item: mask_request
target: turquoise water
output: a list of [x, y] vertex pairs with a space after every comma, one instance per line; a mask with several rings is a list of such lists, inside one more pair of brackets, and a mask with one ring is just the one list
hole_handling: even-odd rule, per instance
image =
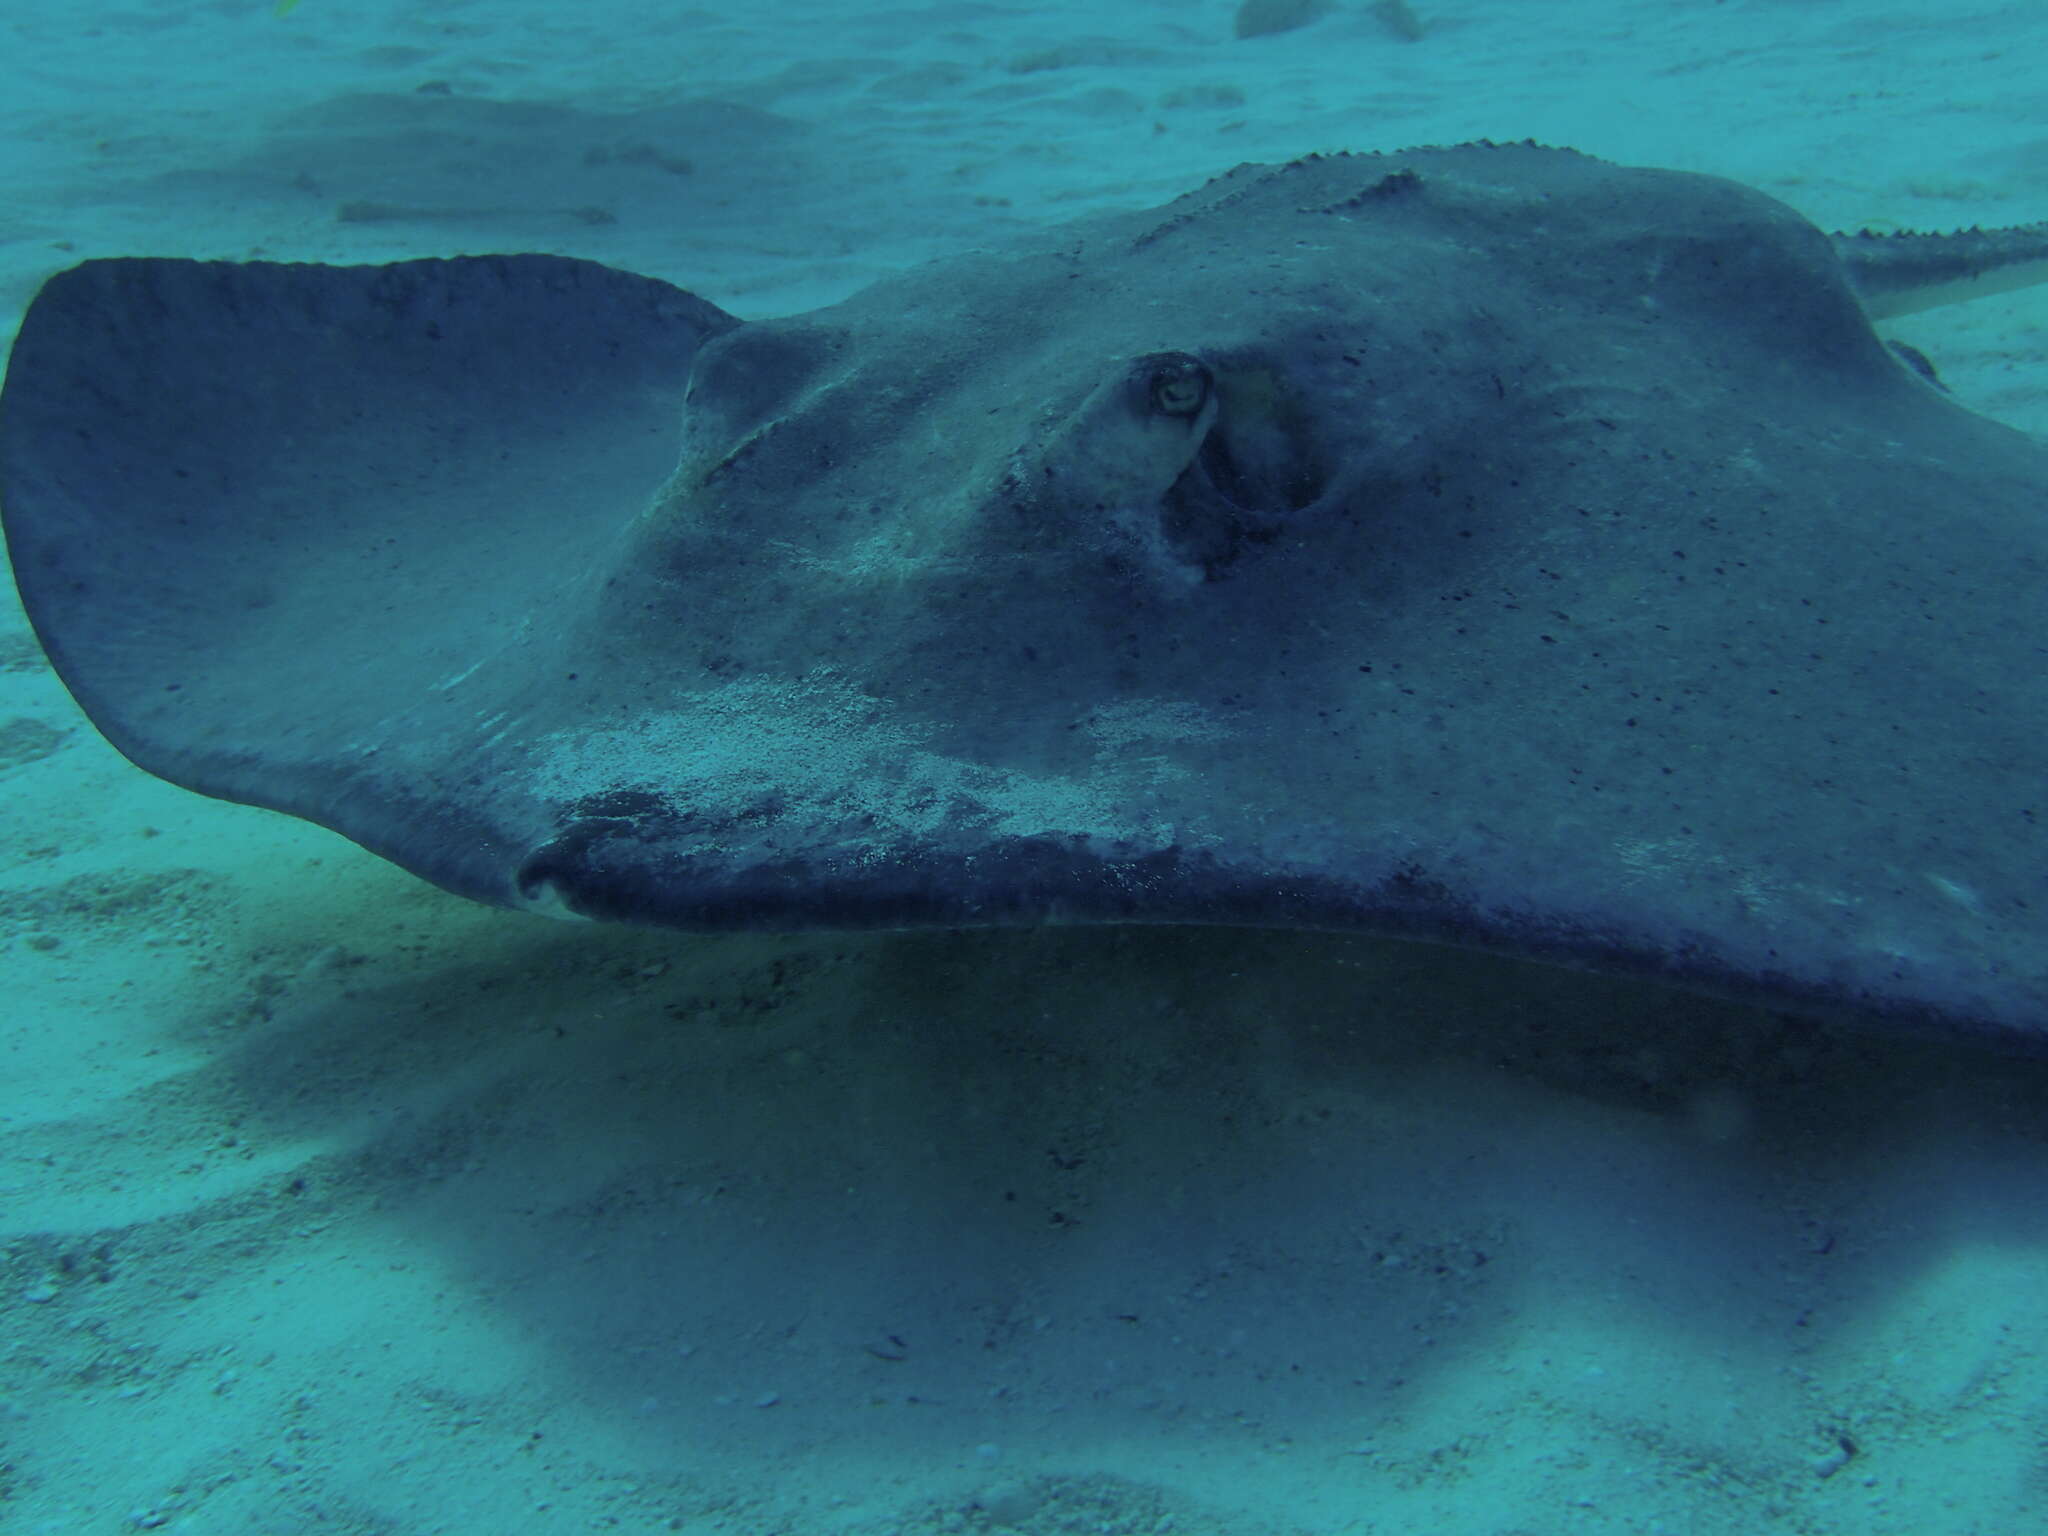
[[[1568, 973], [1358, 938], [1133, 931], [700, 938], [565, 926], [461, 903], [307, 824], [190, 795], [131, 769], [83, 722], [12, 607], [0, 638], [0, 1530], [901, 1532], [2014, 1533], [2048, 1527], [2048, 1076], [2035, 1064], [1944, 1041], [1903, 1041]], [[1031, 227], [1161, 202], [1236, 164], [1324, 151], [1523, 137], [1748, 182], [1830, 228], [2004, 226], [2048, 216], [2048, 13], [2031, 4], [1339, 4], [1242, 38], [1231, 4], [681, 7], [222, 1], [104, 9], [17, 2], [0, 13], [0, 308], [11, 330], [43, 280], [84, 257], [141, 254], [352, 263], [514, 250], [580, 256], [664, 278], [748, 319], [810, 310], [912, 265]], [[1896, 324], [1972, 408], [2029, 431], [2048, 431], [2048, 299], [2037, 289]]]

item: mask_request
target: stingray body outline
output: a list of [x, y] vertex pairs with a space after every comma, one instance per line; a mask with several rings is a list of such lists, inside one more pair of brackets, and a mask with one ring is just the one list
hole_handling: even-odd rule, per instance
[[2048, 449], [1956, 406], [1875, 336], [1869, 317], [2032, 279], [2044, 258], [2039, 233], [1831, 239], [1765, 195], [1707, 176], [1625, 169], [1559, 149], [1486, 145], [1242, 167], [1159, 210], [1096, 218], [912, 271], [816, 314], [747, 323], [661, 282], [552, 256], [461, 258], [366, 269], [134, 260], [87, 263], [50, 281], [25, 319], [0, 404], [0, 507], [22, 597], [55, 665], [96, 725], [141, 766], [195, 789], [319, 820], [455, 892], [512, 907], [696, 929], [1195, 921], [1373, 930], [1623, 971], [1787, 1006], [2048, 1041], [2048, 864], [2039, 827], [2048, 634], [2034, 612], [2048, 562]]

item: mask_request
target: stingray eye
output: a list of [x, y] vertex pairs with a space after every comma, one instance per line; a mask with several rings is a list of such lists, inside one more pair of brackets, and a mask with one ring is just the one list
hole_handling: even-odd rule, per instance
[[1208, 402], [1213, 387], [1209, 369], [1198, 360], [1186, 354], [1165, 354], [1145, 361], [1148, 371], [1148, 393], [1152, 409], [1163, 415], [1189, 418], [1199, 413]]

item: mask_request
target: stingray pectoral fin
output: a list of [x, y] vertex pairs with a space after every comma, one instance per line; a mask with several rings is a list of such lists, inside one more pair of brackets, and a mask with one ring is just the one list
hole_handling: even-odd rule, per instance
[[507, 661], [558, 628], [557, 606], [671, 470], [689, 361], [702, 341], [739, 324], [714, 306], [660, 282], [571, 259], [513, 255], [355, 268], [143, 259], [88, 262], [50, 279], [25, 316], [0, 400], [0, 473], [8, 547], [26, 609], [59, 672], [99, 729], [137, 764], [195, 790], [311, 816], [471, 896], [508, 900], [505, 844], [546, 820], [494, 771], [495, 742], [536, 721], [530, 683]]

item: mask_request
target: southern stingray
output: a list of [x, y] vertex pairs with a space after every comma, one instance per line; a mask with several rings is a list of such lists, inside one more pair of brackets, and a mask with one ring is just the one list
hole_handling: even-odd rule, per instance
[[2048, 447], [1963, 409], [1873, 332], [1872, 318], [2040, 276], [2048, 232], [1831, 239], [1767, 196], [1709, 176], [1629, 169], [1537, 146], [1475, 146], [1243, 167], [1156, 211], [1099, 218], [914, 271], [812, 315], [745, 323], [666, 283], [575, 260], [523, 254], [360, 268], [103, 259], [53, 277], [25, 316], [0, 404], [0, 495], [18, 586], [53, 663], [93, 722], [134, 762], [181, 785], [319, 821], [452, 891], [517, 908], [695, 929], [1133, 922], [1365, 929], [1643, 975], [1781, 1005], [2048, 1043]]

